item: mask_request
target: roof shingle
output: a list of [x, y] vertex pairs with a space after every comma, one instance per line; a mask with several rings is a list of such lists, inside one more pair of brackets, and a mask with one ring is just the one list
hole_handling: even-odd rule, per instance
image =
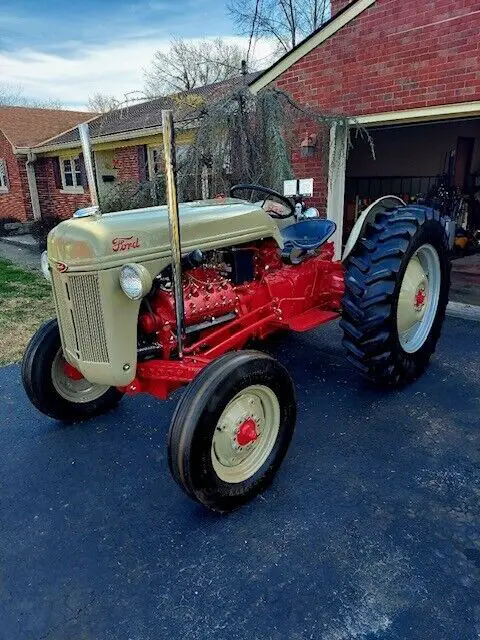
[[[106, 136], [142, 130], [147, 134], [149, 129], [161, 127], [162, 123], [161, 109], [172, 109], [174, 113], [174, 118], [177, 123], [193, 120], [201, 115], [203, 107], [226, 95], [229, 91], [242, 84], [250, 84], [260, 73], [255, 72], [229, 80], [196, 88], [173, 96], [166, 96], [135, 104], [111, 111], [98, 117], [89, 124], [91, 138], [99, 138]], [[76, 128], [49, 141], [49, 145], [60, 145], [79, 142], [79, 134]]]
[[96, 114], [89, 112], [82, 112], [51, 109], [9, 106], [0, 106], [0, 129], [14, 147], [34, 147], [76, 126], [80, 123], [90, 120]]

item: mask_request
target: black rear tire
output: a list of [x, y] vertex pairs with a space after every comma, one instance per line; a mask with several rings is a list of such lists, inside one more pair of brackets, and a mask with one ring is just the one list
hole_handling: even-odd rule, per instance
[[[284, 367], [268, 355], [253, 351], [227, 353], [210, 364], [189, 384], [174, 413], [168, 437], [169, 466], [173, 477], [187, 495], [215, 512], [224, 513], [230, 512], [242, 506], [266, 488], [272, 481], [285, 456], [294, 431], [296, 418], [296, 404], [294, 386], [288, 373]], [[231, 481], [222, 477], [214, 451], [214, 438], [220, 419], [239, 395], [256, 386], [268, 388], [278, 401], [278, 432], [272, 441], [272, 448], [266, 450], [266, 459], [252, 475], [240, 481]]]
[[23, 358], [21, 373], [23, 384], [28, 397], [34, 406], [42, 413], [57, 420], [68, 422], [78, 422], [107, 412], [114, 408], [125, 395], [114, 387], [107, 387], [102, 395], [90, 401], [74, 402], [60, 395], [52, 379], [52, 368], [61, 348], [61, 343], [57, 319], [52, 319], [43, 324], [33, 336], [28, 345]]
[[[450, 265], [448, 242], [444, 222], [437, 210], [418, 206], [407, 206], [388, 213], [378, 214], [374, 224], [367, 225], [364, 235], [347, 260], [345, 279], [345, 294], [343, 302], [343, 315], [340, 325], [345, 333], [343, 343], [347, 350], [349, 360], [365, 375], [378, 384], [397, 387], [402, 386], [414, 380], [423, 373], [436, 347], [444, 320], [450, 285]], [[397, 322], [397, 313], [400, 292], [406, 270], [413, 256], [424, 245], [432, 246], [439, 258], [440, 289], [435, 316], [427, 337], [421, 346], [413, 353], [407, 352], [401, 344]]]

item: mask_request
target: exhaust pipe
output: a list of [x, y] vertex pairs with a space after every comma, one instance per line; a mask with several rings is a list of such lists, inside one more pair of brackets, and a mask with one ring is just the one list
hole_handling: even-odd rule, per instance
[[183, 358], [183, 354], [185, 335], [185, 320], [182, 275], [181, 258], [181, 241], [176, 177], [175, 134], [174, 132], [173, 115], [171, 110], [162, 110], [162, 123], [165, 163], [166, 187], [171, 251], [172, 257], [172, 270], [176, 320], [176, 328], [179, 358]]
[[86, 173], [92, 206], [98, 207], [99, 203], [98, 194], [92, 159], [92, 152], [89, 131], [89, 127], [88, 123], [83, 123], [78, 126]]
[[92, 159], [92, 151], [88, 123], [83, 123], [78, 126], [79, 135], [81, 143], [85, 169], [91, 201], [91, 205], [77, 210], [73, 214], [73, 218], [83, 218], [98, 215], [100, 212], [98, 194], [94, 171]]

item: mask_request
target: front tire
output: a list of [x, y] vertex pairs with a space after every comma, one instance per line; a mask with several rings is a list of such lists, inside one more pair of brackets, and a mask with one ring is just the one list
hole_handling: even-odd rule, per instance
[[296, 416], [296, 403], [293, 383], [285, 368], [268, 355], [252, 350], [226, 354], [208, 365], [189, 385], [175, 410], [168, 438], [169, 465], [173, 477], [188, 496], [214, 511], [224, 513], [232, 511], [242, 506], [266, 488], [271, 482], [285, 456], [294, 431]]
[[343, 317], [341, 323], [344, 333], [343, 343], [347, 350], [349, 360], [364, 374], [378, 384], [398, 387], [409, 383], [422, 374], [435, 350], [444, 320], [450, 285], [450, 265], [448, 243], [444, 222], [437, 211], [425, 207], [409, 206], [388, 213], [379, 214], [373, 224], [367, 226], [363, 237], [347, 260], [345, 280], [346, 289], [343, 304]]
[[25, 352], [21, 369], [22, 380], [25, 390], [32, 404], [41, 412], [48, 416], [58, 420], [69, 422], [78, 422], [104, 413], [114, 408], [124, 395], [114, 387], [94, 384], [80, 376], [76, 379], [69, 376], [65, 373], [65, 361], [63, 356], [57, 319], [52, 319], [43, 324], [33, 336]]

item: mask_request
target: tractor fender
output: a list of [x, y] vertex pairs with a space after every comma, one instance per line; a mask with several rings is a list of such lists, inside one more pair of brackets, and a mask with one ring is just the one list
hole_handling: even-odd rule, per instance
[[378, 199], [366, 208], [361, 214], [357, 220], [350, 234], [342, 256], [342, 261], [345, 261], [354, 249], [357, 242], [362, 236], [365, 228], [368, 223], [373, 222], [375, 218], [378, 214], [383, 212], [387, 209], [395, 209], [406, 206], [406, 203], [399, 197], [392, 195], [388, 195]]

